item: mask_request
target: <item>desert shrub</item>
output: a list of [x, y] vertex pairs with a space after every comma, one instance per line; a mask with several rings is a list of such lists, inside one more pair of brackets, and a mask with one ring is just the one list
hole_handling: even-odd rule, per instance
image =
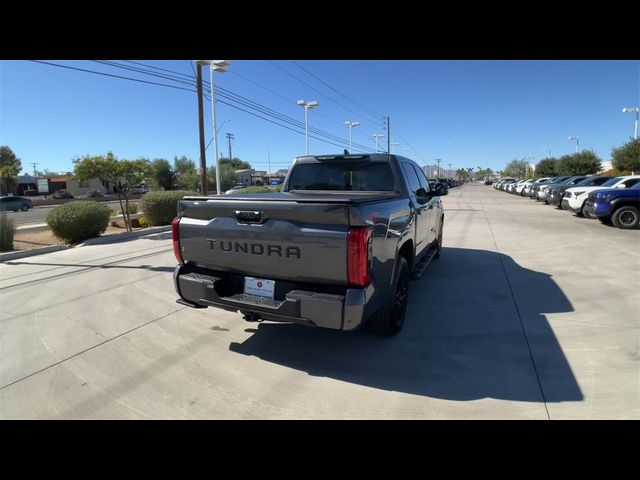
[[134, 214], [138, 213], [138, 203], [129, 203], [127, 208], [126, 206], [126, 208], [129, 214]]
[[140, 202], [144, 216], [149, 225], [166, 225], [170, 224], [177, 214], [177, 204], [179, 200], [185, 196], [192, 195], [197, 195], [196, 193], [187, 191], [158, 191], [148, 193], [143, 196]]
[[14, 237], [16, 230], [14, 219], [8, 215], [5, 211], [0, 211], [0, 252], [3, 252], [13, 250], [13, 245]]
[[46, 220], [53, 233], [61, 240], [68, 243], [78, 243], [90, 238], [98, 236], [105, 231], [108, 225], [110, 216], [110, 209], [106, 206], [93, 201], [75, 201], [54, 208], [47, 216]]

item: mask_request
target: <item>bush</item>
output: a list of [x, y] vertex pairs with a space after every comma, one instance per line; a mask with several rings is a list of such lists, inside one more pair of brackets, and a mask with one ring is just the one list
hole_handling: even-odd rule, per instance
[[69, 192], [66, 190], [63, 189], [55, 191], [52, 195], [54, 199], [70, 199], [75, 197]]
[[197, 195], [196, 193], [187, 191], [159, 191], [157, 192], [150, 192], [144, 195], [140, 202], [144, 216], [149, 225], [169, 225], [177, 214], [177, 204], [179, 200], [185, 196], [192, 195]]
[[13, 250], [13, 245], [14, 237], [16, 230], [15, 222], [13, 218], [7, 215], [5, 211], [0, 211], [0, 252], [3, 252]]
[[136, 220], [138, 220], [138, 223], [141, 228], [145, 228], [149, 226], [149, 222], [143, 217], [140, 217]]
[[129, 203], [127, 207], [124, 208], [126, 208], [128, 213], [130, 214], [134, 214], [138, 213], [138, 204], [136, 203]]
[[110, 214], [110, 209], [106, 206], [93, 201], [75, 201], [54, 208], [47, 216], [46, 221], [49, 226], [55, 235], [61, 240], [68, 243], [78, 243], [91, 238], [96, 237], [106, 230], [109, 222]]
[[100, 190], [94, 189], [87, 192], [87, 197], [92, 198], [96, 198], [103, 197], [103, 193]]

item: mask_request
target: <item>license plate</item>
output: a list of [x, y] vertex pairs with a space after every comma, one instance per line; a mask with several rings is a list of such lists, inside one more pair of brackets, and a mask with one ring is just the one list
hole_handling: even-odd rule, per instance
[[274, 299], [275, 281], [250, 277], [245, 277], [244, 293], [246, 294], [264, 297]]

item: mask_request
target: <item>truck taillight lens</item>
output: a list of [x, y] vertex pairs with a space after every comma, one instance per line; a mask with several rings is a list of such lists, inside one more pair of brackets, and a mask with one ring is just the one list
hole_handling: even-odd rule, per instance
[[180, 219], [181, 218], [177, 217], [172, 220], [172, 231], [173, 251], [176, 258], [179, 264], [184, 264], [180, 248], [179, 225]]
[[348, 267], [348, 281], [351, 286], [365, 287], [370, 283], [371, 279], [370, 270], [371, 272], [373, 227], [351, 227], [348, 232], [348, 255], [347, 259]]

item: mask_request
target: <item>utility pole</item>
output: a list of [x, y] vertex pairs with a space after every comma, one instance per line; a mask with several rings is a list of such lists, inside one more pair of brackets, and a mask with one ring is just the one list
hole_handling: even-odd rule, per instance
[[386, 117], [387, 121], [387, 153], [389, 154], [391, 150], [390, 149], [390, 117], [388, 116]]
[[33, 172], [34, 172], [33, 176], [35, 177], [37, 176], [36, 173], [36, 165], [37, 165], [39, 164], [35, 162], [31, 162], [31, 163], [33, 166]]
[[232, 153], [231, 140], [235, 140], [234, 134], [230, 133], [226, 133], [227, 141], [228, 139], [229, 158], [230, 166], [231, 164], [232, 157]]
[[440, 176], [440, 163], [441, 159], [437, 158], [439, 159], [436, 159], [437, 164], [436, 177], [439, 178]]
[[270, 164], [270, 149], [268, 149], [268, 185], [272, 184], [271, 183], [270, 172], [271, 171]]
[[201, 192], [203, 196], [208, 194], [206, 160], [205, 151], [206, 147], [205, 144], [204, 129], [203, 106], [202, 68], [201, 63], [196, 63], [197, 69], [197, 88], [198, 106], [199, 128], [200, 159]]

